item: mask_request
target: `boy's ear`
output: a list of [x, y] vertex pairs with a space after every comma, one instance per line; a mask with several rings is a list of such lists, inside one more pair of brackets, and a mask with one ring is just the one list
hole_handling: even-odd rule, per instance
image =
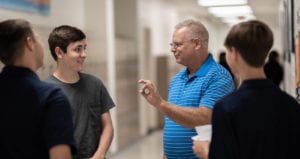
[[231, 47], [231, 52], [233, 56], [233, 59], [236, 61], [239, 57], [240, 56], [238, 51], [235, 47]]
[[57, 56], [57, 58], [62, 58], [64, 53], [60, 48], [61, 47], [55, 47], [55, 53]]

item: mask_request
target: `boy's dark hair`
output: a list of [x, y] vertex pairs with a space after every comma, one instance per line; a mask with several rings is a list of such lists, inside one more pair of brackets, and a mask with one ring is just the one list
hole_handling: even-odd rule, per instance
[[21, 56], [23, 52], [27, 37], [32, 37], [34, 41], [34, 38], [31, 24], [28, 21], [20, 19], [11, 19], [3, 21], [0, 24], [0, 60], [6, 65], [13, 65], [17, 57]]
[[231, 49], [231, 47], [234, 47], [240, 54], [247, 64], [248, 64], [253, 67], [260, 67], [264, 65], [265, 61], [266, 58], [273, 44], [273, 34], [271, 30], [265, 23], [255, 20], [251, 20], [246, 22], [242, 22], [232, 27], [232, 28], [229, 32], [225, 40], [224, 44], [227, 49]]
[[66, 25], [62, 25], [55, 28], [54, 29], [50, 34], [48, 40], [49, 47], [51, 54], [55, 61], [57, 61], [57, 56], [55, 52], [55, 48], [58, 47], [65, 53], [67, 52], [67, 48], [69, 44], [73, 42], [80, 41], [86, 38], [86, 35], [79, 29], [78, 28]]

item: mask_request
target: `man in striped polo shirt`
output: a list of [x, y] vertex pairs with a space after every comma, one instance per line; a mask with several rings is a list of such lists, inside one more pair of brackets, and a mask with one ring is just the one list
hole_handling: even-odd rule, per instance
[[157, 108], [165, 117], [165, 122], [163, 139], [164, 145], [164, 154], [167, 159], [195, 159], [197, 158], [192, 149], [193, 143], [191, 137], [196, 135], [195, 126], [203, 125], [211, 123], [211, 116], [213, 107], [216, 101], [234, 90], [234, 83], [228, 71], [219, 64], [215, 62], [211, 54], [209, 54], [208, 47], [209, 35], [207, 29], [200, 22], [192, 20], [185, 20], [175, 26], [171, 45], [171, 52], [173, 53], [177, 63], [186, 66], [186, 68], [178, 73], [172, 80], [169, 85], [169, 97], [168, 102], [162, 99], [156, 87], [151, 81], [142, 79], [138, 81], [144, 85], [140, 92], [150, 104]]

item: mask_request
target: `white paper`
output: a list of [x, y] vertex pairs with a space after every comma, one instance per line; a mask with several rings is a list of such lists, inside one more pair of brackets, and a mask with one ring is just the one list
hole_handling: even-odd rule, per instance
[[196, 126], [195, 128], [198, 135], [192, 137], [193, 140], [205, 141], [209, 141], [211, 140], [212, 130], [212, 126], [213, 125], [210, 124], [206, 125]]

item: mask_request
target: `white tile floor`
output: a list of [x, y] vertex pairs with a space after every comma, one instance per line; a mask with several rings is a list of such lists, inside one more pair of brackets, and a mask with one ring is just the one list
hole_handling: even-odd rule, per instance
[[130, 146], [111, 156], [108, 156], [108, 159], [162, 159], [163, 152], [162, 143], [162, 131], [158, 131], [151, 133], [149, 136], [145, 137], [134, 143]]

